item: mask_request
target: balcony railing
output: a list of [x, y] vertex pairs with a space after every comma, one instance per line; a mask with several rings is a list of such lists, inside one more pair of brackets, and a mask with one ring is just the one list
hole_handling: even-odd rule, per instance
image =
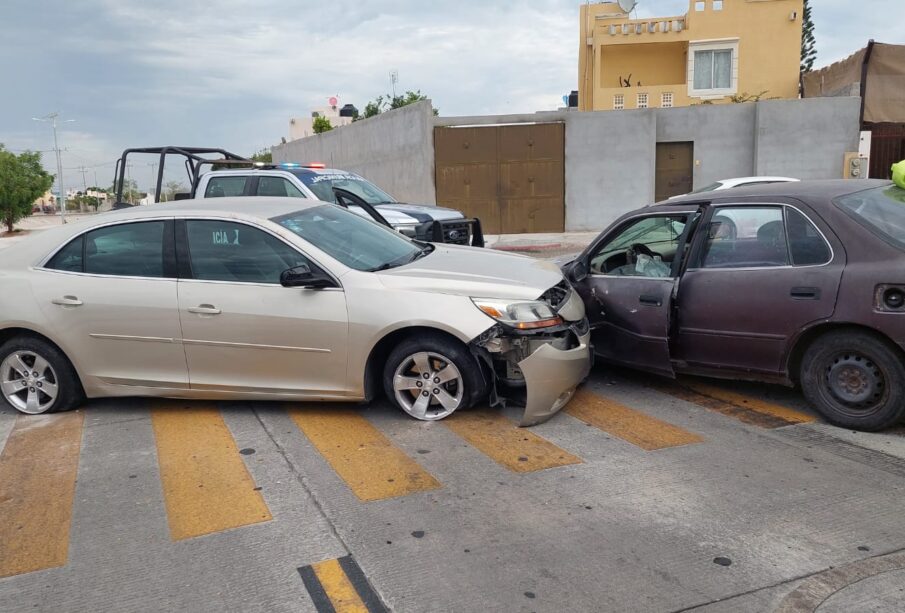
[[618, 24], [611, 24], [605, 27], [608, 32], [611, 36], [632, 34], [636, 35], [674, 32], [678, 33], [686, 29], [686, 21], [685, 17], [675, 17], [671, 18], [666, 18], [643, 20], [633, 20]]

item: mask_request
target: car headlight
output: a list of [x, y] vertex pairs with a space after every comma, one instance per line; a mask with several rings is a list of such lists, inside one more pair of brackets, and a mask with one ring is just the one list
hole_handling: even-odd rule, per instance
[[420, 223], [414, 222], [416, 223], [401, 223], [393, 224], [394, 229], [406, 236], [410, 238], [415, 238], [417, 235], [417, 228]]
[[473, 303], [484, 313], [499, 322], [514, 328], [524, 330], [550, 327], [560, 325], [563, 321], [546, 302], [534, 300], [524, 301], [513, 301], [478, 298], [472, 298]]

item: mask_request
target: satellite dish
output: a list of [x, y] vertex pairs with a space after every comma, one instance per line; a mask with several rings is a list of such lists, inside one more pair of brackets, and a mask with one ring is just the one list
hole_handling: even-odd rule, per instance
[[626, 13], [630, 13], [634, 9], [637, 4], [637, 0], [617, 0], [617, 3], [622, 10]]

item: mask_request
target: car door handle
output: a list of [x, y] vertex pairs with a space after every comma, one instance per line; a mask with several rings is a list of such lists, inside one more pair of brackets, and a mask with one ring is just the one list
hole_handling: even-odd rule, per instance
[[202, 304], [196, 307], [190, 307], [186, 310], [191, 313], [209, 315], [216, 315], [221, 313], [221, 310], [209, 304]]
[[51, 302], [56, 305], [63, 306], [80, 306], [84, 303], [76, 297], [71, 295], [67, 295], [60, 298], [54, 298]]
[[644, 305], [653, 306], [662, 306], [662, 300], [659, 296], [655, 295], [641, 295], [639, 298], [639, 302]]
[[812, 287], [793, 287], [790, 292], [790, 296], [795, 300], [819, 300], [821, 293], [820, 288]]

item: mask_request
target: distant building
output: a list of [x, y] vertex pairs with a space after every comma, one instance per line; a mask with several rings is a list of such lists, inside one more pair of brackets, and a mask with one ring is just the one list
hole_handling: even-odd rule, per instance
[[578, 110], [612, 110], [677, 107], [703, 103], [722, 103], [731, 101], [732, 96], [761, 95], [765, 98], [798, 98], [803, 0], [690, 0], [688, 13], [678, 16], [634, 20], [616, 1], [582, 5], [580, 14], [579, 83]]
[[803, 98], [853, 96], [862, 98], [861, 113], [861, 128], [866, 134], [862, 135], [862, 155], [869, 156], [869, 177], [889, 179], [891, 175], [891, 165], [905, 158], [905, 45], [882, 44], [871, 41], [867, 46], [845, 59], [802, 76]]
[[340, 108], [338, 98], [332, 96], [328, 101], [328, 106], [317, 108], [312, 110], [310, 117], [290, 118], [289, 135], [289, 140], [295, 140], [307, 137], [315, 134], [313, 127], [313, 121], [320, 116], [329, 120], [333, 128], [350, 124], [357, 112], [354, 106], [348, 104]]

